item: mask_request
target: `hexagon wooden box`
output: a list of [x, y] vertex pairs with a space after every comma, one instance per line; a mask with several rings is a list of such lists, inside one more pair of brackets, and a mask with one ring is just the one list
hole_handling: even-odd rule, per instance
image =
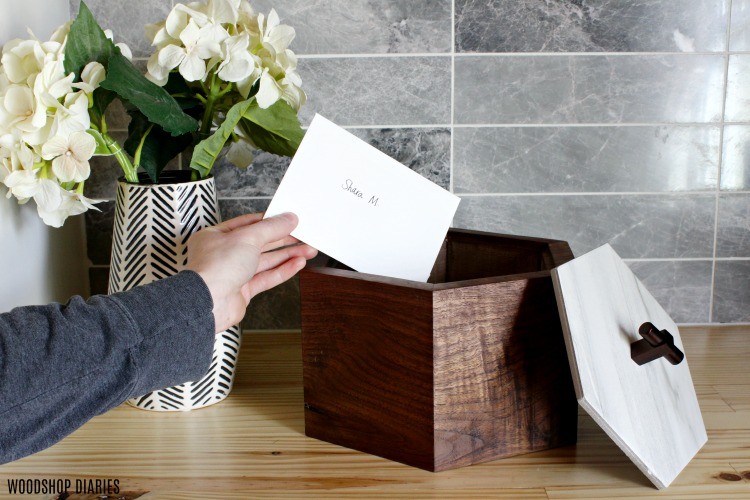
[[576, 439], [577, 405], [549, 270], [574, 258], [567, 242], [451, 229], [446, 238], [428, 283], [363, 274], [336, 265], [306, 269], [301, 275], [302, 336], [306, 435], [431, 471], [439, 471], [574, 443]]

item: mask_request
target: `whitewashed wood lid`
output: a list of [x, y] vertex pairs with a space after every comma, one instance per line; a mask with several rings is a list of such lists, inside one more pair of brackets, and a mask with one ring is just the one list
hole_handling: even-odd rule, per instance
[[644, 322], [651, 322], [660, 330], [667, 330], [674, 338], [674, 345], [685, 353], [677, 326], [669, 316], [608, 243], [555, 269], [552, 273], [576, 395], [579, 403], [649, 479], [660, 489], [669, 486], [705, 443], [707, 436], [688, 365], [689, 352], [681, 363], [673, 365], [663, 357], [640, 366], [631, 359], [630, 344], [641, 339], [639, 328]]

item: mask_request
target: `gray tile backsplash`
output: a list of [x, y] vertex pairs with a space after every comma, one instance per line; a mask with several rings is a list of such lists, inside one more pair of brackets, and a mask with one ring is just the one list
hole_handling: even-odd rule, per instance
[[731, 0], [731, 32], [729, 46], [729, 51], [750, 51], [750, 0]]
[[748, 76], [750, 73], [750, 54], [735, 54], [729, 56], [725, 111], [724, 121], [729, 122], [750, 122], [750, 87], [748, 84]]
[[[722, 194], [719, 199], [718, 223], [717, 232], [717, 257], [750, 257], [750, 194]], [[750, 281], [746, 284], [750, 288]]]
[[750, 260], [742, 261], [717, 261], [716, 265], [714, 282], [713, 321], [721, 323], [744, 322], [750, 322], [750, 282]]
[[292, 25], [296, 31], [294, 46], [298, 54], [319, 54], [418, 53], [451, 52], [451, 0], [348, 0], [344, 2], [337, 0], [312, 0], [303, 2], [298, 0], [261, 0], [252, 3], [256, 11], [266, 13], [275, 8], [284, 24]]
[[685, 52], [724, 51], [727, 16], [729, 0], [602, 0], [594, 2], [566, 1], [545, 2], [536, 0], [490, 0], [479, 2], [472, 0], [455, 0], [456, 52]]
[[455, 56], [455, 123], [468, 124], [503, 123], [532, 124], [585, 123], [700, 122], [718, 122], [721, 118], [723, 91], [724, 64], [722, 55], [674, 54], [660, 55], [507, 55]]
[[340, 125], [443, 124], [450, 123], [451, 87], [451, 61], [449, 57], [370, 57], [360, 58], [344, 57], [340, 58], [317, 58], [300, 60], [299, 68], [309, 100], [308, 104], [302, 108], [300, 115], [304, 124], [308, 124], [316, 112]]
[[750, 190], [750, 125], [727, 125], [724, 127], [723, 144], [723, 154], [721, 172], [721, 190]]
[[714, 190], [717, 184], [720, 128], [716, 126], [698, 127], [667, 126], [607, 127], [511, 127], [455, 128], [454, 189], [458, 193], [604, 192], [638, 192]]
[[628, 262], [629, 267], [644, 284], [650, 292], [672, 317], [677, 323], [707, 323], [709, 319], [712, 271], [712, 261], [672, 261]]
[[[283, 22], [297, 29], [292, 48], [299, 56], [299, 71], [309, 100], [299, 115], [306, 126], [317, 111], [434, 182], [463, 196], [453, 225], [490, 231], [566, 239], [577, 255], [609, 241], [678, 323], [750, 321], [750, 123], [750, 14], [750, 0], [601, 0], [596, 2], [507, 0], [258, 0], [250, 3], [261, 13], [275, 7]], [[258, 151], [253, 165], [245, 171], [219, 161], [215, 173], [223, 218], [266, 210], [290, 160]], [[169, 0], [87, 0], [99, 21], [132, 47], [141, 69], [152, 50], [143, 34], [143, 24], [163, 19], [175, 1]], [[254, 298], [242, 326], [249, 329], [299, 328], [299, 282], [294, 280]], [[92, 291], [106, 288], [114, 204], [108, 201], [86, 215]], [[85, 188], [90, 197], [113, 200], [119, 170], [113, 161], [99, 157], [92, 162], [93, 176]], [[121, 139], [129, 118], [117, 104], [109, 112], [108, 124]], [[71, 0], [71, 12], [76, 13], [79, 0]]]
[[455, 220], [455, 226], [493, 232], [554, 238], [568, 241], [575, 255], [580, 255], [608, 241], [623, 258], [711, 258], [713, 246], [715, 196], [711, 195], [592, 195], [471, 196], [462, 198]]

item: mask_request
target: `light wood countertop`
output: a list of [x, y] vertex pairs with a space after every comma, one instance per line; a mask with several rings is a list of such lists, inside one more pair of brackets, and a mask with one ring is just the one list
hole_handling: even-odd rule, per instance
[[[304, 433], [300, 333], [246, 333], [234, 390], [226, 402], [190, 413], [156, 413], [123, 406], [94, 419], [51, 449], [0, 467], [0, 496], [8, 496], [7, 479], [20, 478], [118, 479], [122, 494], [108, 498], [168, 498], [175, 499], [293, 497], [324, 498], [490, 498], [535, 499], [644, 497], [707, 499], [750, 498], [750, 326], [682, 327], [681, 332], [710, 440], [669, 488], [659, 493], [586, 414], [579, 417], [579, 444], [434, 474], [306, 437]], [[9, 498], [34, 498], [28, 495]], [[67, 498], [102, 498], [95, 496]]]

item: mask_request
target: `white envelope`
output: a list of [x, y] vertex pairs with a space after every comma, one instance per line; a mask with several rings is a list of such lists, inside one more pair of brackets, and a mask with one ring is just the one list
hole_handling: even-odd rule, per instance
[[456, 196], [413, 171], [321, 116], [316, 114], [304, 138], [266, 212], [266, 217], [292, 211], [299, 217], [299, 224], [292, 235], [359, 272], [425, 282], [428, 278], [460, 200]]

